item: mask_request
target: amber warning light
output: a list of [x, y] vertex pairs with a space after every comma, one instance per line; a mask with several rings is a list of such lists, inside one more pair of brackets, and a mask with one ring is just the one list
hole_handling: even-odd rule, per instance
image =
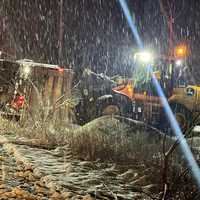
[[179, 45], [175, 47], [174, 52], [174, 56], [177, 58], [183, 58], [187, 57], [188, 53], [188, 47], [184, 44], [180, 45]]

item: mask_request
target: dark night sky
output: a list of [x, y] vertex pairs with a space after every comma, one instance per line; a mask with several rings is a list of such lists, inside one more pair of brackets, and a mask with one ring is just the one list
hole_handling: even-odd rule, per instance
[[[123, 73], [128, 73], [130, 69], [131, 63], [130, 55], [136, 47], [133, 37], [122, 13], [119, 4], [118, 0], [63, 0], [63, 31], [63, 49], [62, 62], [66, 65], [71, 66], [75, 69], [80, 69], [88, 66], [98, 72], [105, 72], [109, 74]], [[1, 23], [0, 48], [10, 53], [16, 52], [17, 58], [27, 58], [42, 62], [55, 63], [59, 62], [58, 50], [59, 30], [60, 32], [59, 24], [60, 8], [59, 1], [51, 0], [0, 0], [1, 5], [0, 16]], [[164, 0], [164, 8], [168, 14], [171, 8], [174, 18], [174, 44], [183, 41], [188, 43], [193, 53], [190, 57], [190, 64], [197, 67], [200, 61], [198, 53], [200, 50], [199, 44], [200, 24], [200, 1], [196, 0]], [[166, 51], [168, 42], [168, 31], [165, 17], [164, 17], [159, 5], [159, 0], [129, 0], [128, 3], [132, 13], [135, 17], [139, 32], [145, 44], [150, 47], [162, 52]]]

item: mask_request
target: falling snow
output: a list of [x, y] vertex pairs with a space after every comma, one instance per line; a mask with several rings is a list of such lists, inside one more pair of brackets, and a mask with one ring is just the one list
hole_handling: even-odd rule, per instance
[[[87, 82], [82, 89], [86, 94], [101, 84], [100, 91], [104, 98], [112, 97], [112, 94], [102, 93], [103, 89], [107, 89], [101, 81], [105, 82], [105, 80], [113, 84], [114, 77], [120, 76], [121, 77], [133, 78], [133, 70], [137, 67], [134, 60], [134, 55], [138, 50], [136, 42], [124, 15], [121, 8], [118, 0], [51, 0], [47, 1], [41, 0], [0, 0], [0, 56], [5, 56], [12, 60], [24, 59], [29, 59], [39, 63], [57, 64], [66, 68], [72, 68], [75, 74], [76, 82], [78, 86], [82, 83], [82, 74], [86, 73], [89, 76], [93, 76], [98, 79], [93, 82]], [[128, 5], [132, 19], [137, 28], [145, 48], [151, 49], [154, 54], [161, 56], [171, 56], [172, 48], [178, 44], [183, 43], [189, 47], [189, 51], [187, 59], [187, 64], [181, 72], [187, 67], [187, 73], [191, 76], [187, 81], [191, 84], [200, 84], [200, 72], [199, 68], [200, 62], [200, 0], [194, 0], [127, 0]], [[80, 101], [85, 98], [89, 100], [85, 106], [90, 109], [92, 98], [82, 96]], [[142, 70], [140, 78], [144, 80]], [[194, 132], [198, 132], [197, 127]], [[86, 115], [84, 109], [83, 114]], [[143, 69], [146, 70], [146, 65]], [[133, 106], [134, 102], [130, 105]]]

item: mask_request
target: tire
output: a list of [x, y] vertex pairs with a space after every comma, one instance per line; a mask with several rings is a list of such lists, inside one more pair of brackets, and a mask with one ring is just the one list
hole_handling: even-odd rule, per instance
[[180, 127], [183, 132], [187, 130], [190, 127], [192, 123], [192, 112], [185, 107], [184, 105], [177, 103], [173, 103], [171, 104], [170, 105], [170, 106], [173, 112]]
[[98, 106], [98, 117], [106, 115], [119, 115], [121, 114], [120, 109], [120, 107], [116, 104], [114, 103], [112, 99], [108, 99], [104, 101], [99, 103]]
[[130, 100], [126, 97], [122, 95], [114, 95], [114, 97], [106, 100], [100, 103], [100, 105], [98, 109], [99, 111], [99, 116], [106, 115], [119, 115], [123, 117], [130, 118], [132, 118], [132, 104]]
[[107, 105], [104, 109], [103, 107], [102, 114], [103, 115], [120, 115], [120, 111], [118, 107], [119, 106], [113, 105]]

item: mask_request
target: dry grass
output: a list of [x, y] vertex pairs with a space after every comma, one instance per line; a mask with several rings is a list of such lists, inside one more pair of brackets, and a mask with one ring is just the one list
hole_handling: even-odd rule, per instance
[[[24, 113], [22, 118], [18, 122], [0, 117], [0, 126], [1, 134], [9, 134], [16, 135], [16, 137], [20, 137], [31, 139], [37, 139], [42, 144], [47, 144], [48, 147], [54, 147], [60, 145], [65, 145], [67, 140], [66, 140], [69, 130], [68, 126], [72, 118], [74, 118], [74, 114], [73, 109], [76, 103], [76, 99], [74, 97], [68, 98], [64, 95], [60, 96], [54, 103], [50, 103], [47, 99], [43, 97], [42, 93], [34, 83], [30, 81], [30, 83], [35, 91], [37, 100], [37, 108], [32, 113], [31, 106], [25, 103], [25, 109], [21, 112]], [[59, 120], [59, 114], [67, 109], [69, 111], [66, 114], [69, 118], [66, 117], [66, 121]]]
[[[155, 130], [152, 136], [152, 134], [146, 130], [144, 125], [138, 125], [136, 124], [132, 127], [110, 116], [105, 116], [95, 120], [81, 127], [68, 123], [62, 124], [55, 121], [54, 117], [51, 113], [55, 111], [55, 107], [46, 108], [44, 103], [40, 102], [37, 117], [30, 117], [27, 121], [23, 122], [23, 126], [21, 126], [15, 122], [6, 120], [1, 118], [0, 121], [0, 126], [3, 131], [1, 133], [13, 133], [19, 138], [36, 139], [42, 147], [53, 148], [68, 144], [71, 148], [73, 154], [79, 158], [89, 160], [95, 160], [99, 159], [103, 160], [121, 162], [132, 162], [139, 161], [141, 162], [153, 160], [161, 160], [162, 144], [160, 136]], [[42, 102], [42, 97], [38, 99]]]
[[4, 133], [16, 134], [16, 136], [21, 138], [36, 139], [42, 145], [42, 149], [45, 145], [49, 148], [54, 148], [57, 146], [69, 145], [74, 155], [75, 156], [81, 159], [90, 160], [95, 160], [99, 159], [104, 161], [127, 162], [132, 162], [139, 161], [141, 162], [159, 159], [160, 159], [159, 154], [160, 156], [161, 146], [157, 144], [158, 138], [150, 139], [151, 136], [146, 133], [145, 129], [138, 128], [129, 126], [109, 116], [105, 116], [94, 120], [82, 127], [67, 124], [64, 126], [57, 126], [49, 121], [45, 123], [39, 121], [36, 127], [35, 123], [31, 124], [30, 123], [25, 126], [21, 127], [17, 123], [3, 119], [0, 119], [0, 126]]
[[138, 161], [140, 162], [156, 160], [160, 160], [160, 156], [162, 147], [158, 142], [160, 136], [155, 134], [155, 136], [148, 134], [144, 127], [135, 125], [134, 127], [129, 126], [124, 123], [119, 122], [118, 120], [113, 118], [109, 116], [105, 116], [92, 121], [84, 126], [74, 131], [69, 135], [68, 140], [70, 146], [75, 155], [83, 159], [92, 160], [100, 159], [105, 161], [106, 160], [120, 162], [133, 162]]
[[6, 118], [0, 117], [0, 134], [13, 134], [17, 132], [20, 128], [19, 124], [14, 121], [5, 119]]

